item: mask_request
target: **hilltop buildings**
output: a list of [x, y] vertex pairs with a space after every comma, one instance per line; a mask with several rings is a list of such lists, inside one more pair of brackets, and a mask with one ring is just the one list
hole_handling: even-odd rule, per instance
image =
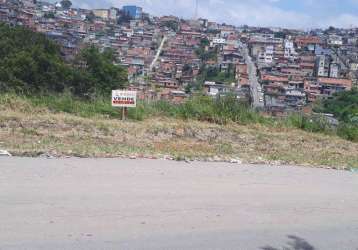
[[350, 89], [358, 84], [358, 29], [347, 30], [339, 29], [328, 31], [316, 30], [309, 33], [296, 30], [281, 30], [251, 27], [235, 27], [231, 25], [219, 24], [205, 19], [191, 20], [183, 20], [174, 16], [155, 17], [143, 12], [142, 8], [137, 6], [126, 6], [122, 8], [96, 9], [91, 10], [75, 8], [64, 9], [61, 5], [40, 1], [34, 2], [30, 0], [1, 0], [0, 5], [0, 21], [13, 25], [23, 25], [34, 31], [43, 33], [60, 44], [63, 57], [67, 60], [73, 60], [82, 48], [89, 45], [98, 46], [101, 50], [112, 49], [117, 57], [114, 63], [122, 65], [128, 69], [128, 78], [132, 89], [138, 89], [140, 98], [149, 100], [163, 99], [175, 102], [182, 102], [194, 92], [200, 90], [211, 96], [233, 93], [241, 100], [249, 101], [251, 82], [248, 62], [244, 52], [246, 47], [255, 64], [260, 85], [257, 90], [261, 92], [263, 105], [266, 111], [282, 112], [299, 111], [311, 103], [321, 98], [330, 98], [334, 93]]

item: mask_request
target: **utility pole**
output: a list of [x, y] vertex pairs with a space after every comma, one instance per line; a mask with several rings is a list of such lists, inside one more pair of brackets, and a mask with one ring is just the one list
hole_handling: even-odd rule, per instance
[[198, 1], [200, 0], [194, 0], [196, 1], [195, 6], [195, 14], [194, 19], [197, 20], [198, 18], [198, 12], [199, 2]]

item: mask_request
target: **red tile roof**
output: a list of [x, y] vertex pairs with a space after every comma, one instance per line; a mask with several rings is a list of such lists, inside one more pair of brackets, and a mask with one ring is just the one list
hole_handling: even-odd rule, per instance
[[334, 85], [341, 85], [346, 87], [350, 89], [352, 88], [352, 80], [348, 79], [344, 79], [328, 78], [318, 78], [318, 82], [321, 84]]
[[266, 75], [262, 75], [261, 78], [261, 80], [265, 81], [280, 82], [287, 82], [289, 81], [288, 77], [283, 76], [279, 77], [280, 76]]

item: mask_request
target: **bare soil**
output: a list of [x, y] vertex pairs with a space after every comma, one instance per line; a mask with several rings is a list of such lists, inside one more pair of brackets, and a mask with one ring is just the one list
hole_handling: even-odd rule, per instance
[[181, 160], [230, 161], [236, 161], [244, 163], [269, 164], [285, 164], [315, 166], [326, 166], [341, 169], [358, 167], [358, 144], [341, 139], [335, 136], [310, 133], [295, 129], [266, 127], [262, 125], [254, 125], [244, 126], [235, 124], [221, 125], [195, 121], [187, 121], [157, 117], [140, 122], [136, 121], [121, 121], [102, 117], [90, 118], [83, 118], [63, 113], [52, 113], [45, 109], [17, 109], [13, 107], [0, 109], [0, 149], [5, 149], [17, 156], [37, 156], [44, 155], [59, 157], [67, 156], [88, 157], [108, 157], [169, 158]]

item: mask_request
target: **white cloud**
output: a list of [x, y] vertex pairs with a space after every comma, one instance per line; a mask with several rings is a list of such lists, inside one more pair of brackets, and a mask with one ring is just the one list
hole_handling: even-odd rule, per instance
[[[295, 2], [295, 0], [203, 0], [199, 0], [199, 15], [210, 20], [238, 25], [246, 24], [250, 25], [271, 27], [272, 26], [280, 27], [299, 28], [328, 27], [330, 25], [338, 27], [348, 27], [354, 24], [358, 24], [358, 16], [353, 14], [341, 13], [335, 16], [327, 9], [325, 9], [325, 3], [335, 6], [336, 0], [325, 1], [319, 0], [301, 0], [300, 2], [308, 11], [287, 10], [279, 7], [283, 1], [288, 1]], [[174, 15], [186, 18], [192, 18], [195, 13], [195, 0], [106, 0], [102, 1], [90, 0], [73, 0], [75, 5], [88, 8], [89, 6], [96, 8], [115, 6], [119, 7], [128, 4], [142, 6], [146, 12], [156, 15]], [[320, 12], [314, 11], [320, 6]], [[348, 0], [354, 2], [358, 3], [358, 0]]]

